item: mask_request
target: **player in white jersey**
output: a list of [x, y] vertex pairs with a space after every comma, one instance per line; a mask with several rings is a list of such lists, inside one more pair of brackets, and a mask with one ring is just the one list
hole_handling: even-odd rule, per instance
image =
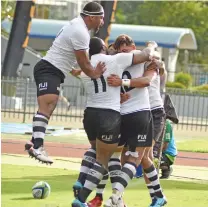
[[102, 76], [98, 79], [92, 79], [86, 76], [82, 77], [86, 85], [87, 95], [87, 102], [83, 121], [84, 127], [91, 145], [91, 149], [86, 152], [82, 161], [78, 180], [73, 187], [76, 199], [72, 202], [72, 207], [79, 207], [86, 206], [85, 202], [89, 195], [96, 187], [102, 179], [108, 172], [108, 161], [117, 148], [119, 140], [121, 118], [120, 111], [120, 87], [112, 87], [107, 84], [106, 79], [110, 74], [114, 74], [121, 78], [124, 69], [132, 65], [144, 62], [149, 59], [151, 50], [148, 48], [138, 54], [128, 53], [123, 53], [112, 56], [106, 54], [107, 49], [104, 42], [100, 39], [91, 37], [89, 54], [90, 54], [92, 65], [96, 65], [100, 61], [104, 62], [106, 66], [106, 70]]
[[[158, 161], [159, 160], [160, 154], [160, 150], [162, 142], [163, 137], [163, 133], [165, 122], [165, 111], [163, 106], [163, 102], [161, 94], [161, 85], [165, 85], [164, 80], [166, 79], [165, 77], [167, 74], [164, 67], [164, 63], [160, 66], [164, 68], [164, 73], [162, 77], [159, 73], [155, 74], [153, 78], [149, 87], [148, 87], [150, 103], [151, 112], [153, 120], [153, 127], [154, 131], [153, 136], [153, 146], [151, 150], [150, 149], [149, 157], [152, 161], [154, 156]], [[155, 196], [155, 193], [152, 185], [149, 179], [144, 175], [144, 178], [149, 190], [150, 196], [153, 200]], [[161, 79], [163, 79], [162, 83], [161, 84]]]
[[[115, 182], [117, 178], [116, 174], [121, 170], [120, 157], [123, 146], [125, 141], [124, 140], [120, 140], [119, 145], [116, 151], [110, 159], [108, 164], [108, 168], [112, 185], [112, 188], [114, 188]], [[88, 206], [93, 207], [98, 207], [102, 206], [103, 198], [103, 193], [109, 176], [107, 173], [103, 178], [102, 180], [97, 187], [96, 191], [96, 195], [92, 200], [88, 202]], [[150, 82], [152, 77], [152, 72], [154, 75], [154, 72], [150, 71], [149, 70], [154, 70], [156, 67], [156, 63], [153, 63], [148, 66], [147, 70], [149, 71], [145, 71], [147, 76], [139, 78], [139, 83], [137, 80], [134, 84], [135, 84], [134, 87], [143, 87], [148, 86]], [[136, 92], [137, 90], [131, 90], [135, 92], [133, 92], [134, 96], [130, 96], [134, 98], [134, 100], [135, 104], [130, 103], [131, 110], [133, 110], [133, 111], [138, 109], [138, 103], [140, 102], [140, 104], [139, 108], [146, 108], [146, 105], [144, 104], [145, 100], [141, 102], [137, 99], [135, 99]], [[132, 67], [136, 67], [135, 70], [130, 71], [134, 74], [136, 73], [136, 78], [139, 73], [141, 77], [142, 76], [143, 76], [144, 69], [144, 65], [143, 63]], [[112, 79], [111, 77], [112, 76], [108, 77], [108, 83], [110, 84], [116, 80], [116, 79]], [[128, 95], [128, 93], [124, 93], [126, 94], [121, 94], [121, 104], [126, 95]], [[129, 77], [130, 74], [126, 69], [123, 74], [124, 77], [126, 75], [125, 74]], [[114, 53], [112, 46], [110, 44], [110, 50], [111, 54], [115, 54]], [[122, 85], [121, 84], [121, 80], [119, 77], [119, 81], [118, 86]], [[142, 91], [138, 90], [141, 92], [138, 93], [139, 97], [142, 95]], [[148, 95], [145, 101], [149, 102]], [[114, 75], [113, 74], [113, 78], [116, 76]], [[121, 201], [122, 203], [122, 198]]]
[[[119, 207], [124, 205], [120, 201], [122, 195], [129, 182], [133, 177], [136, 172], [137, 165], [141, 163], [144, 170], [144, 172], [151, 182], [154, 190], [155, 196], [150, 206], [152, 207], [161, 206], [165, 205], [167, 201], [164, 196], [160, 187], [159, 179], [155, 168], [152, 161], [149, 158], [149, 153], [151, 149], [152, 145], [152, 124], [150, 106], [148, 89], [147, 87], [139, 88], [141, 84], [135, 84], [135, 81], [142, 77], [144, 73], [144, 64], [139, 64], [126, 69], [123, 74], [123, 79], [120, 83], [124, 82], [126, 86], [125, 90], [129, 95], [129, 99], [121, 105], [121, 138], [120, 145], [127, 143], [128, 149], [126, 153], [126, 158], [124, 162], [120, 172], [115, 177], [115, 183], [113, 183], [113, 194], [109, 199], [104, 206], [107, 207], [111, 207], [115, 205], [119, 206]], [[126, 35], [122, 35], [118, 37], [114, 44], [116, 49], [120, 52], [132, 52], [136, 53], [135, 49], [135, 45], [131, 38]], [[154, 72], [153, 76], [155, 74], [158, 72]], [[135, 78], [132, 80], [130, 79]]]
[[153, 152], [154, 158], [159, 159], [161, 154], [160, 151], [162, 143], [162, 139], [163, 139], [162, 135], [164, 130], [165, 124], [165, 112], [163, 104], [162, 94], [164, 91], [164, 89], [166, 81], [167, 72], [166, 72], [164, 64], [163, 65], [164, 71], [164, 75], [162, 76], [159, 75], [155, 76], [150, 86], [148, 87], [150, 96], [150, 100], [151, 112], [153, 117], [154, 131], [154, 141], [153, 146], [154, 144]]
[[45, 132], [50, 118], [56, 106], [59, 99], [60, 89], [60, 84], [64, 82], [65, 77], [70, 72], [71, 72], [79, 65], [83, 72], [92, 78], [99, 78], [105, 70], [105, 65], [102, 63], [92, 66], [90, 63], [87, 52], [88, 51], [90, 38], [89, 30], [93, 30], [97, 31], [103, 25], [104, 11], [102, 6], [95, 2], [89, 2], [84, 7], [79, 16], [71, 21], [61, 29], [47, 53], [34, 67], [34, 78], [36, 83], [37, 89], [38, 110], [36, 115], [33, 118], [33, 129], [32, 140], [25, 145], [25, 149], [28, 151], [29, 155], [45, 163], [53, 163], [53, 160], [48, 156], [43, 147]]

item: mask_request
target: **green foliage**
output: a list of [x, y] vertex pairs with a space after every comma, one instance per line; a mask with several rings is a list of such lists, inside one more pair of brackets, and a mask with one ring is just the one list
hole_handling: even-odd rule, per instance
[[166, 85], [167, 88], [176, 88], [185, 89], [186, 88], [182, 83], [178, 82], [167, 82]]
[[41, 55], [44, 56], [46, 55], [47, 51], [41, 51]]
[[15, 1], [3, 0], [5, 1], [1, 1], [1, 20], [3, 20], [7, 18], [12, 20], [13, 19], [16, 3], [16, 1]]
[[181, 83], [182, 84], [187, 88], [191, 86], [192, 82], [192, 78], [190, 74], [181, 72], [179, 73], [177, 73], [175, 77], [175, 82]]
[[208, 84], [204, 84], [199, 86], [193, 87], [193, 88], [200, 91], [207, 91], [208, 93]]
[[177, 27], [190, 28], [194, 31], [196, 38], [198, 46], [198, 51], [190, 51], [190, 62], [196, 62], [202, 64], [208, 63], [208, 20], [208, 6], [206, 2], [198, 1], [145, 1], [141, 2], [125, 1], [118, 1], [118, 4], [116, 14], [116, 23], [124, 24], [145, 25], [165, 26], [172, 27]]
[[201, 94], [208, 94], [208, 84], [206, 84], [202, 85], [193, 87], [192, 88], [191, 90], [195, 92], [197, 92]]

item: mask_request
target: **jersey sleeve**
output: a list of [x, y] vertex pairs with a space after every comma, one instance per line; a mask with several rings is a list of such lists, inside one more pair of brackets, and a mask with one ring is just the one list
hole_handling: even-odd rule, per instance
[[87, 50], [88, 52], [89, 48], [90, 36], [89, 34], [84, 32], [84, 33], [80, 31], [77, 31], [73, 33], [71, 39], [71, 40], [74, 50]]
[[164, 140], [164, 142], [170, 142], [172, 137], [172, 127], [169, 121], [166, 121], [166, 130]]
[[119, 67], [124, 70], [125, 69], [131, 66], [132, 64], [134, 54], [132, 53], [122, 53], [115, 55], [116, 57], [116, 63], [121, 66]]

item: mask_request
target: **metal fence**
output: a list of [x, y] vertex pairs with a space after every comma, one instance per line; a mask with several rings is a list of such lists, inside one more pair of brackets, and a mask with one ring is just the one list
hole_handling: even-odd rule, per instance
[[[37, 109], [36, 91], [36, 87], [34, 81], [28, 78], [27, 79], [19, 78], [16, 79], [12, 78], [2, 78], [1, 85], [2, 89], [1, 94], [1, 106], [2, 118], [7, 117], [9, 121], [12, 118], [24, 123], [28, 118], [31, 120]], [[208, 93], [199, 92], [193, 92], [186, 90], [180, 90], [168, 89], [166, 93], [169, 93], [176, 108], [179, 118], [180, 122], [178, 126], [184, 128], [190, 129], [208, 130]], [[54, 112], [51, 118], [51, 120], [61, 121], [63, 125], [71, 122], [81, 122], [83, 117], [83, 112], [85, 107], [86, 101], [86, 95], [82, 83], [76, 78], [72, 77], [68, 83], [68, 84], [63, 85], [63, 96], [70, 100], [71, 106], [69, 110], [66, 103], [60, 99]]]

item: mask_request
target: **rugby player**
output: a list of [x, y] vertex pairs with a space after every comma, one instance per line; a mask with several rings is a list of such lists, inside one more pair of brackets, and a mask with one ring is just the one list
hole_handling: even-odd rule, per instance
[[107, 48], [104, 42], [99, 38], [93, 37], [90, 41], [89, 52], [91, 60], [91, 64], [96, 65], [99, 61], [104, 62], [106, 66], [106, 70], [102, 76], [98, 79], [91, 79], [86, 76], [82, 77], [84, 82], [86, 83], [87, 97], [87, 105], [84, 114], [84, 119], [83, 121], [84, 127], [91, 145], [91, 147], [85, 154], [81, 164], [80, 174], [77, 181], [73, 187], [76, 199], [72, 203], [72, 207], [80, 207], [87, 206], [86, 201], [91, 192], [95, 189], [102, 179], [108, 172], [108, 163], [110, 158], [117, 148], [119, 139], [121, 119], [120, 110], [120, 87], [112, 87], [107, 84], [106, 79], [110, 74], [114, 74], [121, 78], [124, 69], [132, 65], [139, 64], [146, 61], [154, 59], [154, 54], [152, 57], [152, 48], [146, 48], [138, 54], [128, 53], [123, 53], [112, 56], [107, 54]]
[[34, 77], [37, 88], [38, 111], [33, 118], [33, 127], [32, 140], [26, 143], [25, 148], [28, 152], [30, 156], [35, 158], [44, 163], [48, 163], [52, 164], [53, 160], [48, 156], [43, 146], [44, 142], [45, 132], [50, 118], [56, 106], [59, 99], [60, 89], [60, 84], [64, 82], [65, 77], [71, 72], [73, 73], [74, 68], [77, 68], [77, 63], [85, 74], [92, 78], [99, 78], [105, 70], [105, 65], [102, 63], [92, 66], [89, 60], [87, 51], [89, 47], [90, 35], [89, 30], [93, 30], [98, 31], [100, 27], [104, 24], [104, 11], [102, 6], [95, 2], [89, 2], [84, 7], [79, 16], [71, 21], [61, 29], [47, 53], [34, 67]]
[[[128, 145], [128, 150], [126, 153], [127, 157], [122, 168], [120, 173], [115, 176], [116, 183], [115, 183], [112, 196], [109, 199], [104, 206], [109, 207], [116, 205], [120, 207], [120, 206], [124, 206], [121, 197], [130, 180], [131, 180], [136, 172], [136, 167], [141, 163], [145, 173], [148, 179], [150, 180], [154, 190], [155, 195], [153, 201], [149, 206], [162, 206], [167, 203], [166, 199], [162, 192], [159, 181], [158, 177], [157, 172], [149, 156], [152, 146], [152, 140], [153, 136], [152, 131], [152, 118], [150, 108], [149, 93], [147, 87], [141, 88], [136, 88], [139, 86], [135, 82], [136, 78], [143, 76], [145, 65], [139, 64], [126, 69], [123, 74], [123, 81], [120, 80], [120, 85], [124, 81], [127, 87], [125, 90], [130, 94], [130, 98], [125, 102], [121, 106], [121, 113], [122, 117], [121, 128], [121, 140]], [[120, 52], [130, 52], [137, 53], [135, 45], [132, 39], [126, 35], [122, 35], [118, 37], [114, 44], [115, 48]]]

